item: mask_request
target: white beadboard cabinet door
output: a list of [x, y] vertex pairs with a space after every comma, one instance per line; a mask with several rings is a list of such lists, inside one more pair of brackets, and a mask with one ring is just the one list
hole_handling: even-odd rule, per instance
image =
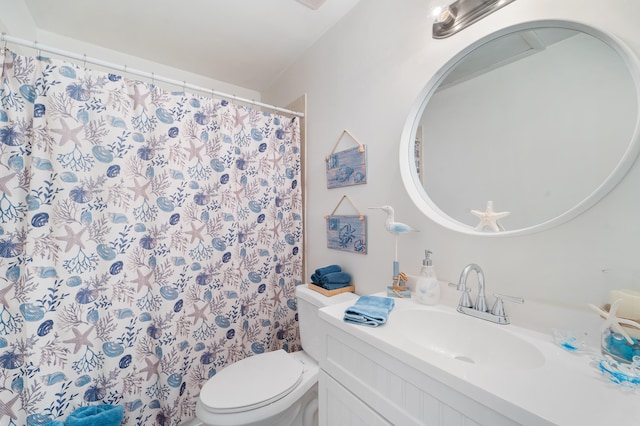
[[393, 426], [391, 424], [332, 378], [326, 373], [321, 371], [319, 382], [319, 426]]

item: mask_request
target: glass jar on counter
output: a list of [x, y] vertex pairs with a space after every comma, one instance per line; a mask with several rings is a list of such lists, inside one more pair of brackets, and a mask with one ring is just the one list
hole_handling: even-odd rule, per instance
[[616, 332], [610, 328], [608, 328], [602, 333], [601, 350], [603, 354], [608, 355], [620, 362], [629, 363], [633, 362], [633, 356], [640, 356], [640, 341], [636, 338], [630, 335], [631, 343], [621, 334]]

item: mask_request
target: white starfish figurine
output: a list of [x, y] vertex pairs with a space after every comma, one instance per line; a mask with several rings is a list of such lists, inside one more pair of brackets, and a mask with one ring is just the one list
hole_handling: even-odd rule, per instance
[[609, 328], [625, 337], [628, 343], [633, 344], [633, 340], [623, 328], [621, 324], [629, 325], [638, 329], [640, 329], [640, 324], [631, 320], [617, 317], [617, 311], [620, 305], [623, 301], [623, 299], [617, 299], [611, 306], [609, 312], [607, 312], [601, 308], [591, 304], [588, 305], [605, 319], [601, 328], [601, 332], [603, 332], [608, 328]]
[[471, 213], [479, 218], [480, 220], [479, 224], [474, 229], [478, 231], [482, 231], [486, 227], [490, 227], [493, 231], [498, 232], [504, 230], [497, 222], [500, 219], [510, 215], [510, 212], [495, 212], [493, 209], [493, 201], [487, 201], [486, 211], [471, 210]]

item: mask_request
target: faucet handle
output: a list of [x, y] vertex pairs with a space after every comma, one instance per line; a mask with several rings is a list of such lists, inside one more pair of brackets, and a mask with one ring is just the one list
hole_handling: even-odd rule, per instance
[[463, 293], [460, 300], [459, 305], [463, 307], [472, 308], [473, 306], [470, 295], [470, 289], [465, 286], [464, 284], [458, 283], [448, 283], [449, 288], [450, 287], [454, 287], [459, 291]]
[[503, 305], [503, 300], [521, 304], [525, 302], [523, 298], [506, 295], [497, 293], [493, 293], [493, 295], [496, 298], [493, 306], [491, 310], [491, 314], [498, 316], [506, 316]]

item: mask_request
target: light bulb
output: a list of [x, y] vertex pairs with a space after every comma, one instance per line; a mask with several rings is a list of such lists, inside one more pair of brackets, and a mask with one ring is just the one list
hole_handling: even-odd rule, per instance
[[436, 17], [435, 23], [436, 22], [445, 25], [450, 25], [455, 19], [455, 14], [451, 8], [452, 7], [446, 6], [441, 8], [440, 12]]

